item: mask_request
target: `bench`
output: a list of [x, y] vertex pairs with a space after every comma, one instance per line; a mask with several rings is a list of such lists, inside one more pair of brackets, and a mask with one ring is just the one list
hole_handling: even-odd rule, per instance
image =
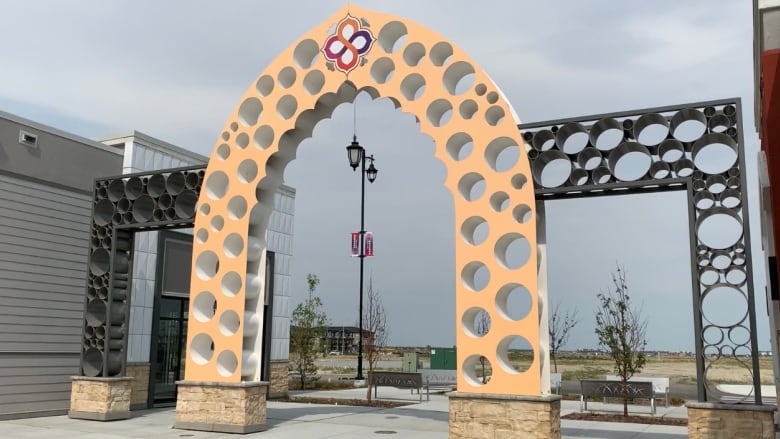
[[[665, 407], [669, 408], [669, 399], [670, 379], [667, 377], [635, 377], [630, 378], [628, 382], [652, 382], [656, 397], [663, 397], [665, 402]], [[610, 380], [620, 381], [620, 377], [616, 375], [607, 375], [605, 379]]]
[[374, 389], [374, 398], [377, 398], [377, 391], [378, 387], [383, 386], [400, 388], [417, 389], [418, 393], [420, 396], [420, 402], [422, 402], [422, 397], [421, 390], [423, 383], [421, 373], [405, 372], [394, 372], [374, 371], [369, 374], [370, 382]]
[[[587, 410], [587, 406], [588, 398], [596, 396], [607, 398], [622, 398], [623, 394], [623, 389], [621, 381], [607, 380], [581, 380], [581, 402], [580, 411]], [[629, 381], [627, 386], [628, 394], [628, 398], [632, 399], [641, 398], [650, 400], [651, 414], [655, 415], [655, 394], [652, 382], [633, 382]]]
[[426, 390], [426, 394], [427, 400], [430, 400], [430, 394], [431, 388], [439, 388], [443, 390], [453, 390], [457, 384], [457, 373], [455, 370], [435, 369], [420, 369], [419, 372], [421, 375], [423, 384], [422, 388]]
[[551, 391], [554, 391], [558, 395], [562, 394], [562, 373], [550, 373], [550, 383]]

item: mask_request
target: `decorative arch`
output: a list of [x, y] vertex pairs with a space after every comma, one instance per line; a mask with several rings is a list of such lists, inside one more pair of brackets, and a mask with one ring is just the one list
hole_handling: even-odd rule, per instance
[[[540, 301], [537, 295], [537, 254], [535, 202], [531, 172], [514, 111], [494, 82], [459, 48], [431, 30], [400, 18], [348, 5], [300, 39], [276, 58], [249, 88], [228, 119], [211, 155], [199, 199], [195, 222], [189, 329], [187, 343], [186, 380], [234, 383], [260, 380], [262, 309], [266, 228], [276, 188], [281, 184], [285, 166], [295, 158], [298, 145], [341, 103], [351, 102], [359, 91], [390, 99], [397, 108], [415, 115], [421, 130], [435, 141], [435, 157], [443, 162], [447, 171], [445, 186], [453, 193], [456, 236], [456, 308], [459, 392], [536, 395], [542, 394], [541, 364], [548, 354], [540, 351]], [[523, 338], [532, 346], [533, 360], [521, 373], [511, 366], [508, 353], [515, 339]], [[491, 329], [484, 337], [477, 336], [474, 319], [481, 310], [491, 315]], [[481, 355], [493, 365], [491, 381], [483, 385], [475, 373]], [[507, 309], [514, 294], [522, 294], [531, 307], [523, 317]], [[507, 250], [526, 245], [529, 257], [521, 265], [507, 259]], [[484, 242], [474, 241], [474, 230], [484, 223], [490, 229]], [[475, 277], [486, 270], [490, 277], [485, 287], [476, 284]], [[505, 154], [519, 158], [514, 166], [503, 166]]]

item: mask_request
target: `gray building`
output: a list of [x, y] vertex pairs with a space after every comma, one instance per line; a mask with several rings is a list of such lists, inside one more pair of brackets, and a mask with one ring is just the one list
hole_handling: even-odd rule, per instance
[[[139, 132], [94, 141], [0, 111], [0, 419], [65, 413], [69, 405], [71, 376], [79, 374], [89, 233], [94, 179], [126, 173], [151, 171], [205, 163], [207, 158]], [[128, 347], [125, 353], [128, 362], [127, 375], [134, 376], [132, 408], [145, 408], [175, 401], [175, 381], [182, 378], [192, 240], [189, 229], [138, 233], [135, 240]], [[283, 186], [277, 193], [268, 233], [268, 250], [275, 254], [273, 319], [270, 356], [272, 367], [287, 370], [290, 305], [290, 271], [295, 191]], [[285, 388], [277, 387], [276, 393], [284, 393]]]

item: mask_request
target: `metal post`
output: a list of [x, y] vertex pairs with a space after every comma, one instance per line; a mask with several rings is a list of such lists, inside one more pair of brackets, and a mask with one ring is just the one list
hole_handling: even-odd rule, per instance
[[359, 292], [359, 340], [358, 349], [357, 380], [363, 380], [363, 357], [362, 353], [363, 349], [363, 294], [364, 272], [364, 261], [365, 257], [364, 250], [364, 243], [365, 229], [364, 225], [365, 209], [365, 164], [366, 158], [364, 149], [361, 159], [361, 213], [360, 236], [360, 249], [359, 253], [360, 263], [360, 272], [359, 279], [360, 283]]

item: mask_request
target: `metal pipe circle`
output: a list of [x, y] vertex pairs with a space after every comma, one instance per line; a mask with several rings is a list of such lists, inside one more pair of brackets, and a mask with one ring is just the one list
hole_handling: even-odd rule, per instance
[[188, 189], [196, 189], [198, 185], [200, 180], [198, 174], [193, 172], [186, 172], [185, 175], [185, 187]]
[[134, 200], [140, 196], [143, 192], [144, 186], [142, 180], [138, 177], [130, 177], [125, 183], [125, 194], [126, 198], [130, 200]]
[[[567, 155], [558, 150], [547, 150], [549, 151], [542, 152], [532, 165], [532, 174], [535, 181], [541, 186], [549, 188], [558, 187], [567, 181], [571, 174], [572, 165]], [[551, 162], [565, 160], [568, 165], [568, 170], [564, 170], [560, 175], [555, 175], [552, 181], [543, 182], [543, 172]]]
[[[650, 152], [647, 147], [637, 142], [623, 142], [609, 154], [608, 163], [611, 170], [616, 179], [623, 181], [635, 181], [644, 177], [649, 170], [652, 162], [652, 158]], [[630, 171], [624, 173], [623, 170], [618, 170], [618, 165], [630, 154], [640, 154], [646, 159], [643, 163], [632, 164]]]
[[155, 203], [151, 196], [147, 195], [142, 195], [133, 203], [132, 214], [134, 221], [138, 223], [148, 222], [152, 217], [155, 206]]
[[570, 183], [575, 186], [581, 186], [589, 184], [589, 174], [586, 170], [579, 168], [573, 169], [571, 175], [570, 179]]
[[579, 167], [588, 171], [592, 170], [601, 164], [603, 159], [601, 151], [595, 148], [591, 147], [587, 147], [580, 152], [577, 157], [577, 163]]
[[173, 195], [177, 195], [184, 189], [185, 185], [185, 180], [184, 175], [180, 172], [173, 172], [168, 175], [166, 182], [166, 187], [169, 194]]
[[622, 124], [616, 120], [611, 118], [606, 118], [598, 120], [591, 128], [589, 135], [591, 145], [602, 151], [610, 151], [616, 147], [625, 140], [625, 134]]
[[120, 179], [116, 179], [111, 181], [108, 187], [107, 192], [108, 197], [110, 201], [115, 202], [125, 196], [125, 186], [124, 182]]
[[729, 117], [722, 114], [717, 114], [708, 119], [708, 127], [711, 132], [716, 133], [721, 133], [725, 132], [728, 128], [732, 126], [732, 122]]
[[556, 134], [555, 142], [560, 150], [567, 154], [576, 154], [578, 153], [588, 146], [588, 132], [580, 123], [570, 122], [561, 127]]
[[683, 144], [679, 141], [675, 139], [666, 139], [659, 145], [658, 150], [658, 155], [664, 162], [671, 163], [675, 162], [680, 159], [684, 157], [684, 148]]
[[651, 164], [649, 173], [652, 178], [657, 179], [663, 179], [668, 177], [671, 173], [669, 164], [662, 161], [656, 161]]
[[[645, 146], [653, 146], [658, 145], [669, 135], [669, 124], [663, 115], [656, 113], [646, 113], [638, 118], [634, 124], [633, 129], [634, 138], [639, 143]], [[663, 135], [651, 133], [650, 131], [646, 131], [649, 127], [655, 125], [661, 126], [664, 132]], [[645, 132], [643, 136], [643, 131]]]
[[605, 184], [611, 181], [613, 177], [611, 171], [607, 166], [601, 165], [592, 171], [592, 181], [596, 184]]
[[[677, 112], [672, 118], [670, 122], [670, 132], [674, 138], [684, 142], [688, 142], [696, 140], [706, 132], [707, 126], [707, 119], [701, 111], [690, 108], [686, 108]], [[698, 128], [694, 131], [693, 126], [698, 124]], [[685, 132], [689, 130], [691, 132]]]
[[694, 170], [694, 164], [690, 159], [684, 158], [675, 162], [672, 166], [673, 171], [677, 177], [688, 177], [692, 175]]
[[553, 148], [555, 144], [555, 134], [551, 131], [546, 129], [532, 133], [532, 140], [531, 144], [532, 148], [538, 151], [546, 151]]
[[721, 175], [709, 175], [706, 180], [706, 184], [709, 191], [715, 194], [718, 194], [724, 191], [727, 187], [727, 183], [726, 178]]
[[730, 188], [726, 188], [719, 196], [719, 200], [722, 206], [732, 209], [736, 209], [741, 207], [741, 192], [738, 190]]
[[150, 177], [147, 186], [147, 193], [152, 197], [156, 198], [163, 194], [166, 190], [166, 178], [161, 174], [155, 174]]
[[[725, 172], [735, 164], [738, 158], [738, 145], [732, 138], [727, 135], [720, 133], [708, 133], [699, 138], [693, 145], [691, 151], [693, 161], [697, 168], [708, 174], [717, 174]], [[717, 163], [711, 163], [713, 160], [708, 160], [716, 154], [723, 156], [722, 151], [714, 149], [714, 145], [724, 145], [732, 150], [731, 157], [720, 158]], [[704, 159], [699, 158], [700, 154], [706, 150], [715, 152], [706, 153]]]

